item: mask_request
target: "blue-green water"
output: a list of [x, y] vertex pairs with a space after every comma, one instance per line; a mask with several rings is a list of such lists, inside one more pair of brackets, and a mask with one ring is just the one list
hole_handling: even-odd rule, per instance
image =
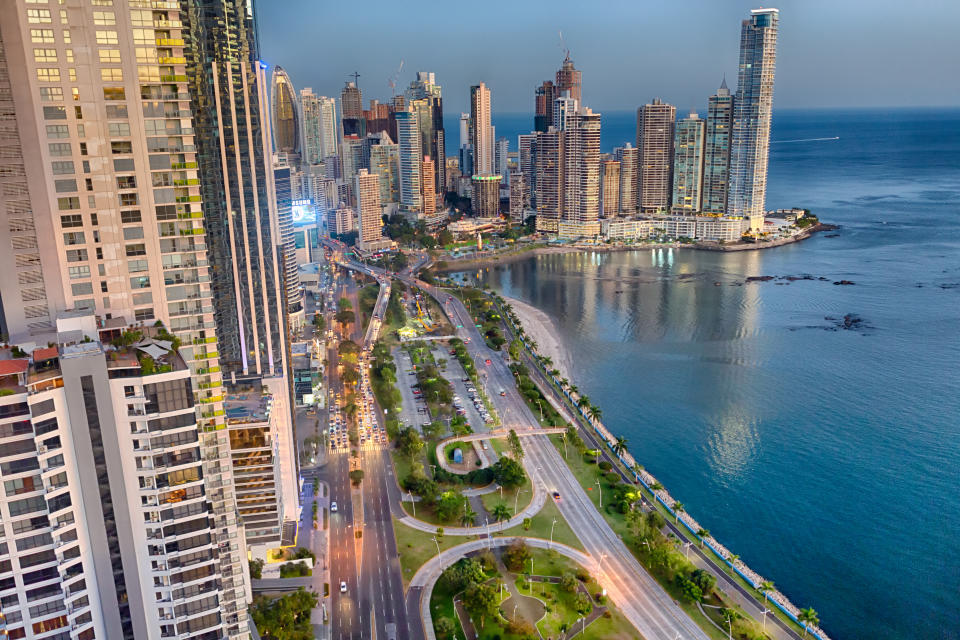
[[[960, 110], [777, 113], [772, 139], [787, 140], [841, 136], [837, 141], [783, 143], [772, 146], [767, 207], [805, 206], [842, 227], [837, 238], [820, 235], [805, 242], [765, 251], [718, 253], [687, 250], [540, 256], [482, 271], [480, 278], [505, 294], [528, 301], [553, 316], [576, 364], [575, 383], [603, 409], [606, 426], [628, 438], [631, 450], [714, 535], [801, 606], [813, 606], [834, 638], [960, 638], [960, 217]], [[746, 276], [804, 274], [830, 280], [740, 284]], [[869, 325], [862, 331], [832, 330], [832, 320], [856, 313]], [[630, 139], [626, 113], [618, 125]], [[840, 279], [853, 280], [854, 286], [833, 286]]]

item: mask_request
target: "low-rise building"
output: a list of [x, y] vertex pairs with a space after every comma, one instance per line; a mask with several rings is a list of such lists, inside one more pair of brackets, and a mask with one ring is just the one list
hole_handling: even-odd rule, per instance
[[601, 224], [599, 221], [587, 222], [582, 222], [564, 221], [562, 220], [558, 222], [557, 238], [564, 240], [595, 239], [601, 234]]
[[506, 220], [499, 217], [479, 217], [475, 218], [464, 218], [460, 220], [449, 223], [447, 229], [455, 236], [459, 237], [472, 235], [478, 232], [494, 232], [501, 231], [506, 228]]

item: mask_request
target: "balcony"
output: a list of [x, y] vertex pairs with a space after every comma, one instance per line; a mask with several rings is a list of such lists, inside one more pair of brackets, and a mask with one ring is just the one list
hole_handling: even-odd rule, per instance
[[182, 56], [160, 56], [157, 61], [161, 64], [186, 64], [186, 59]]
[[181, 38], [156, 38], [156, 44], [159, 46], [184, 46], [184, 40]]
[[[195, 169], [199, 166], [197, 162], [178, 162], [176, 163], [171, 163], [171, 169], [176, 170]], [[187, 115], [185, 117], [192, 115], [190, 112], [186, 112]]]

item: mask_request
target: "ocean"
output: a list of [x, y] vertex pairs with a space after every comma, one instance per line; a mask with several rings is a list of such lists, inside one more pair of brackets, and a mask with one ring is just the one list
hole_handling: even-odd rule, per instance
[[[630, 450], [720, 542], [724, 543], [801, 607], [814, 606], [825, 630], [835, 638], [940, 639], [960, 637], [960, 306], [960, 110], [776, 111], [773, 124], [767, 208], [806, 207], [840, 230], [772, 250], [725, 253], [686, 250], [542, 255], [464, 275], [541, 308], [554, 319], [576, 365], [575, 382], [603, 411], [607, 427], [628, 439]], [[633, 113], [604, 117], [604, 150], [633, 139]], [[497, 117], [498, 132], [511, 136], [528, 129], [530, 117]], [[815, 279], [744, 283], [747, 276], [803, 276]], [[846, 315], [860, 319], [846, 329]]]

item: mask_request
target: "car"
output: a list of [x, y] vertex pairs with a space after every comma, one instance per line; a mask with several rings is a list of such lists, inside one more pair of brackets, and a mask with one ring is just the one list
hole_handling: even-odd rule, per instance
[[345, 581], [341, 581], [340, 584], [340, 592], [342, 593], [346, 593], [347, 591], [347, 584]]
[[330, 511], [335, 514], [338, 510], [338, 506], [336, 501], [332, 501], [330, 507]]
[[470, 378], [466, 377], [464, 377], [460, 380], [465, 383], [470, 381]]
[[503, 397], [507, 396], [506, 395], [505, 389], [500, 391], [500, 396]]
[[552, 496], [555, 501], [559, 502], [561, 498], [560, 493], [557, 491], [552, 491]]
[[491, 365], [492, 363], [491, 359], [486, 359], [485, 362], [486, 365]]

